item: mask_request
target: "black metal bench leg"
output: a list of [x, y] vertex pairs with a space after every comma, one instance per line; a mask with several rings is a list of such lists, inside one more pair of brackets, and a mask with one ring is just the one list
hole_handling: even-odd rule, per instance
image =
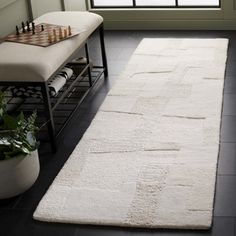
[[49, 134], [52, 151], [55, 152], [57, 151], [56, 137], [55, 132], [55, 128], [52, 111], [49, 94], [48, 87], [46, 83], [42, 83], [41, 88], [41, 90], [43, 98], [44, 105], [45, 111], [45, 115], [47, 123], [48, 131]]
[[101, 46], [102, 60], [103, 65], [104, 69], [104, 74], [106, 78], [108, 75], [108, 69], [107, 60], [105, 47], [104, 36], [104, 28], [103, 23], [99, 29], [100, 41]]
[[89, 50], [87, 42], [85, 45], [85, 50], [87, 63], [86, 63], [88, 66], [87, 72], [88, 70], [89, 84], [91, 88], [92, 86], [92, 77], [90, 63], [90, 61]]

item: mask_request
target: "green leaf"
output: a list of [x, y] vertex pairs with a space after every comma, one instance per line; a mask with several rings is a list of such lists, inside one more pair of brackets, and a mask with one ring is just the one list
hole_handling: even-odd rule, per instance
[[24, 121], [25, 118], [23, 112], [19, 112], [21, 113], [16, 117], [17, 122]]
[[3, 116], [4, 126], [7, 130], [8, 129], [14, 130], [17, 129], [18, 125], [18, 124], [17, 120], [13, 117], [12, 117], [7, 114], [6, 114]]
[[37, 117], [35, 110], [32, 115], [27, 118], [26, 119], [22, 111], [17, 117], [8, 115], [6, 112], [6, 106], [3, 93], [0, 93], [0, 115], [3, 114], [0, 118], [0, 123], [4, 123], [0, 127], [0, 160], [7, 159], [20, 156], [29, 154], [33, 151], [37, 149], [39, 144], [36, 139], [35, 134], [39, 127], [35, 126], [36, 117]]

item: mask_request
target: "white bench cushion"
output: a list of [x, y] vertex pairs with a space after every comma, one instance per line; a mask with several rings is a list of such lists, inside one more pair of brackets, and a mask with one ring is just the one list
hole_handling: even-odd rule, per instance
[[49, 23], [74, 27], [79, 29], [85, 29], [86, 31], [69, 39], [45, 48], [37, 46], [6, 42], [0, 44], [0, 81], [41, 82], [47, 81], [50, 77], [63, 63], [67, 59], [71, 56], [76, 49], [80, 48], [93, 31], [103, 22], [103, 18], [97, 14], [86, 12], [70, 12], [53, 12], [45, 14], [35, 20], [35, 24], [42, 23]]

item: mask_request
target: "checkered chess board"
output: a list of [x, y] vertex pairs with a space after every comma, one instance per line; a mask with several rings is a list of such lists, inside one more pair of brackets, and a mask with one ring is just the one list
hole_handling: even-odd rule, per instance
[[[77, 29], [71, 28], [71, 35], [69, 35], [68, 28], [69, 27], [63, 26], [58, 25], [43, 23], [40, 24], [35, 26], [35, 34], [32, 33], [32, 29], [28, 32], [26, 27], [25, 33], [23, 33], [21, 29], [19, 35], [13, 34], [8, 35], [4, 40], [4, 41], [20, 43], [25, 44], [33, 45], [37, 46], [46, 47], [65, 40], [75, 36], [79, 34], [80, 33], [84, 32], [84, 30], [78, 31]], [[67, 29], [67, 36], [62, 38], [59, 37], [59, 30], [61, 27], [63, 33], [65, 29], [66, 31]], [[56, 32], [56, 40], [54, 40], [53, 30], [57, 31]], [[49, 40], [49, 34], [51, 34], [52, 38], [52, 39], [51, 43]], [[42, 24], [44, 28], [44, 31], [42, 31], [41, 26]]]

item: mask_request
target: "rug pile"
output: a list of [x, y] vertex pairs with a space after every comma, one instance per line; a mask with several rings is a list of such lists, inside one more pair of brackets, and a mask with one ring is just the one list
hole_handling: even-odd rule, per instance
[[144, 39], [134, 53], [125, 70], [109, 93], [90, 126], [70, 157], [41, 201], [34, 214], [34, 218], [41, 221], [86, 224], [108, 225], [132, 227], [204, 229], [211, 227], [219, 145], [222, 99], [226, 58], [228, 43], [228, 39]]

